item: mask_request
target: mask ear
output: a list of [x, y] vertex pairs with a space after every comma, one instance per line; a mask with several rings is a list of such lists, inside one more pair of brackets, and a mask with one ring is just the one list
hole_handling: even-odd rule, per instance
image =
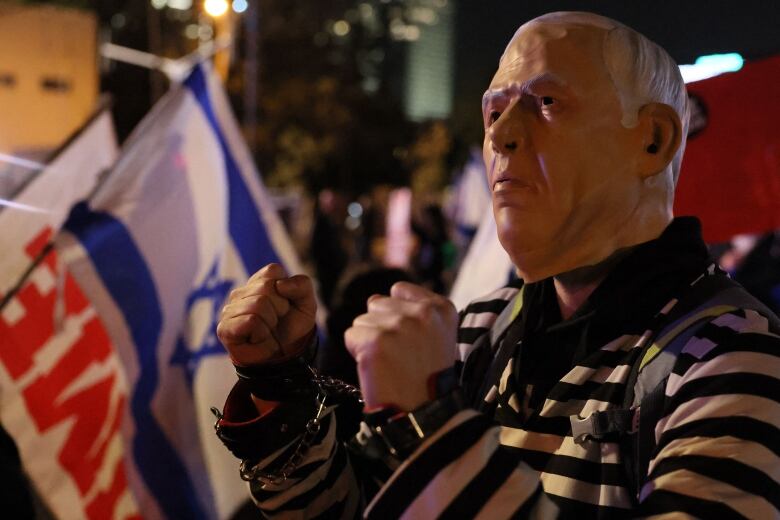
[[640, 173], [643, 178], [651, 177], [663, 171], [671, 162], [680, 146], [682, 135], [682, 127], [679, 116], [671, 106], [661, 103], [650, 103], [640, 108], [638, 116], [639, 121], [638, 130], [641, 134], [641, 144]]

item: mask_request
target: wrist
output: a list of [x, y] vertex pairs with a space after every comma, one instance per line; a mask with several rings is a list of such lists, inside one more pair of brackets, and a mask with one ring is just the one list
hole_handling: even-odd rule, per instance
[[395, 413], [408, 412], [446, 395], [450, 393], [459, 387], [459, 377], [454, 367], [450, 367], [440, 371], [432, 373], [428, 378], [424, 387], [420, 386], [416, 392], [408, 392], [409, 388], [404, 388], [406, 400], [375, 402], [368, 404], [364, 407], [364, 414], [368, 415], [389, 410], [395, 410]]
[[312, 329], [307, 335], [294, 343], [299, 345], [295, 351], [287, 356], [260, 364], [248, 366], [234, 365], [238, 377], [252, 394], [255, 405], [261, 414], [273, 408], [275, 402], [304, 399], [314, 394], [313, 374], [310, 364], [316, 352], [317, 343], [316, 329]]
[[231, 362], [234, 366], [245, 367], [252, 367], [270, 365], [284, 362], [297, 357], [311, 355], [312, 361], [315, 354], [310, 352], [312, 343], [316, 337], [316, 326], [311, 328], [308, 332], [299, 338], [291, 342], [283, 344], [279, 344], [278, 340], [267, 340], [267, 343], [273, 343], [273, 345], [259, 344], [252, 346], [251, 352], [242, 352], [240, 356], [235, 352], [229, 352]]
[[316, 353], [316, 349], [318, 345], [316, 334], [317, 330], [315, 326], [307, 333], [300, 338], [281, 348], [282, 356], [268, 360], [268, 364], [287, 361], [291, 359], [303, 356], [308, 363], [312, 362]]
[[459, 412], [467, 408], [466, 400], [460, 388], [456, 388], [448, 393], [422, 405], [409, 412], [404, 412], [392, 407], [377, 409], [364, 414], [364, 421], [373, 434], [382, 440], [388, 452], [393, 456], [402, 460], [410, 455], [428, 438], [439, 430], [446, 423]]

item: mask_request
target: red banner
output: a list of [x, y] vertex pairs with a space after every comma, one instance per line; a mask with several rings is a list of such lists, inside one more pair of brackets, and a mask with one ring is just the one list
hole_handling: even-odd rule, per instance
[[[51, 250], [0, 314], [0, 381], [2, 385], [3, 423], [18, 445], [25, 469], [47, 506], [59, 517], [96, 520], [109, 518], [140, 519], [127, 482], [120, 425], [125, 406], [126, 387], [114, 348], [101, 321], [66, 267], [58, 262], [56, 250]], [[32, 260], [51, 237], [51, 229], [44, 229], [24, 248]]]
[[780, 55], [769, 59], [747, 64], [740, 71], [689, 84], [688, 90], [692, 103], [691, 129], [676, 193], [675, 215], [697, 215], [702, 221], [705, 240], [710, 243], [724, 242], [741, 233], [759, 233], [780, 228], [780, 96], [777, 89], [780, 84]]

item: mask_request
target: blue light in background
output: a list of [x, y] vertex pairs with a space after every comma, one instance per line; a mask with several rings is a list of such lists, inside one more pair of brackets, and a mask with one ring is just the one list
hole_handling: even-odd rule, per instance
[[724, 54], [715, 54], [698, 57], [693, 65], [681, 65], [680, 70], [685, 83], [697, 81], [716, 76], [724, 73], [737, 71], [741, 69], [745, 61], [739, 53], [726, 53]]

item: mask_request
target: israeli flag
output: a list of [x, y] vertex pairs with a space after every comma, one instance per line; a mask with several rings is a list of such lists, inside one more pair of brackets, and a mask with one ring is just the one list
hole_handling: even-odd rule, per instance
[[492, 208], [489, 204], [484, 210], [482, 221], [464, 259], [459, 268], [456, 278], [449, 295], [450, 300], [454, 303], [457, 309], [464, 309], [472, 301], [506, 285], [512, 279], [514, 268], [511, 259], [500, 243]]
[[214, 332], [227, 293], [266, 263], [280, 261], [291, 274], [301, 272], [292, 247], [253, 164], [218, 79], [208, 66], [197, 66], [184, 83], [167, 94], [137, 128], [124, 147], [115, 167], [92, 198], [73, 209], [60, 242], [79, 281], [96, 307], [120, 353], [130, 387], [124, 431], [132, 454], [128, 477], [144, 517], [177, 519], [228, 518], [249, 495], [238, 475], [238, 463], [217, 440], [209, 407], [221, 405], [237, 377]]

